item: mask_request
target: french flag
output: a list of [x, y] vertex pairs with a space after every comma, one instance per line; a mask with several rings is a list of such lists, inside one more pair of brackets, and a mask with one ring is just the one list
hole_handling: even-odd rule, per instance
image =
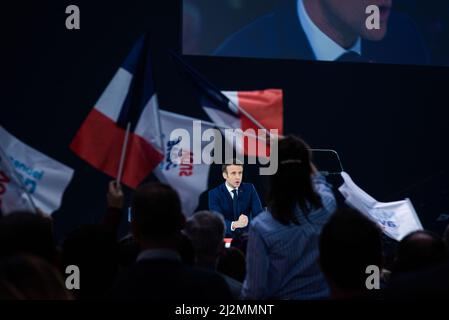
[[[150, 42], [149, 36], [145, 35], [139, 39], [89, 114], [74, 138], [70, 147], [76, 154], [94, 167], [112, 177], [117, 178], [122, 151], [127, 135], [125, 158], [123, 164], [123, 174], [121, 178], [121, 182], [131, 188], [136, 188], [164, 158], [160, 132], [157, 97], [154, 87], [150, 50], [149, 46]], [[130, 134], [126, 135], [127, 126]]]
[[[249, 156], [269, 156], [269, 135], [262, 135], [261, 139], [256, 139], [258, 133], [257, 129], [266, 129], [268, 134], [270, 129], [278, 129], [277, 135], [282, 137], [283, 131], [283, 93], [281, 89], [269, 89], [253, 91], [221, 91], [208, 81], [178, 55], [171, 53], [176, 63], [181, 74], [185, 75], [192, 83], [196, 89], [199, 96], [201, 105], [203, 109], [214, 123], [221, 128], [240, 129], [244, 131], [248, 129], [253, 129], [256, 136], [247, 135], [236, 141], [236, 146], [237, 152]], [[252, 143], [257, 146], [257, 150], [251, 150], [248, 146]]]
[[[278, 130], [277, 136], [283, 135], [283, 93], [281, 89], [264, 89], [266, 90], [246, 91], [225, 91], [221, 92], [230, 100], [225, 108], [220, 104], [208, 103], [206, 98], [203, 101], [203, 108], [213, 122], [220, 126], [234, 128], [238, 128], [244, 131], [252, 128], [257, 136], [257, 129], [263, 128], [267, 130], [274, 129]], [[256, 136], [247, 135], [244, 140], [237, 141], [237, 150], [241, 153], [248, 156], [269, 156], [269, 143], [265, 140], [269, 138], [265, 135], [256, 140]], [[254, 143], [257, 147], [256, 153], [248, 148], [249, 143]], [[242, 110], [247, 112], [243, 114]]]

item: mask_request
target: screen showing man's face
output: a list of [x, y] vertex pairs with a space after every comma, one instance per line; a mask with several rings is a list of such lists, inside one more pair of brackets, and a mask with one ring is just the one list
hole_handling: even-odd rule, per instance
[[[237, 0], [222, 0], [218, 1], [202, 0], [183, 0], [183, 54], [210, 55], [224, 57], [262, 58], [277, 59], [294, 59], [312, 61], [361, 62], [370, 63], [449, 66], [449, 0], [416, 1], [404, 0]], [[355, 53], [358, 55], [342, 55]]]
[[[392, 0], [347, 0], [343, 1], [339, 0], [321, 0], [322, 8], [326, 16], [326, 21], [331, 23], [331, 27], [342, 32], [347, 32], [371, 41], [379, 41], [383, 39], [387, 33], [388, 21], [392, 5]], [[366, 8], [371, 5], [375, 5], [379, 8], [380, 16], [380, 28], [369, 30], [366, 26], [366, 21], [367, 19]]]
[[226, 172], [223, 172], [223, 176], [226, 181], [226, 183], [230, 186], [234, 188], [238, 188], [240, 185], [242, 181], [243, 169], [243, 167], [239, 165], [230, 165], [226, 167]]

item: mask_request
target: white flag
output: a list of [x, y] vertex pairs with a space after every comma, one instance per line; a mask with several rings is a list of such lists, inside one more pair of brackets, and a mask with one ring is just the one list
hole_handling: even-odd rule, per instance
[[409, 199], [393, 202], [379, 202], [365, 192], [353, 182], [351, 178], [346, 172], [341, 172], [344, 182], [344, 184], [338, 189], [345, 198], [345, 202], [359, 211], [378, 224], [386, 235], [398, 241], [411, 232], [423, 229], [422, 225], [412, 204]]
[[13, 211], [27, 209], [32, 210], [32, 205], [28, 197], [30, 196], [34, 205], [46, 214], [51, 214], [60, 207], [63, 194], [73, 175], [73, 170], [25, 144], [13, 136], [0, 126], [0, 147], [2, 150], [1, 154], [0, 169], [3, 174], [2, 179], [9, 182], [5, 184], [4, 182], [0, 188], [1, 209], [4, 215]]
[[[201, 121], [201, 129], [194, 133], [194, 122], [200, 120], [178, 114], [160, 110], [160, 123], [163, 139], [165, 146], [165, 157], [163, 161], [154, 172], [159, 180], [172, 186], [178, 193], [181, 200], [183, 212], [187, 217], [193, 214], [198, 204], [200, 195], [208, 189], [208, 180], [210, 165], [213, 159], [207, 151], [211, 143], [210, 141], [203, 142], [202, 137], [205, 130], [213, 128], [213, 124]], [[185, 130], [184, 132], [188, 138], [184, 139], [175, 138], [170, 141], [170, 136], [173, 132], [181, 130]], [[207, 162], [193, 163], [194, 157], [201, 157], [203, 153], [207, 159], [201, 158]], [[197, 124], [195, 129], [199, 129]]]

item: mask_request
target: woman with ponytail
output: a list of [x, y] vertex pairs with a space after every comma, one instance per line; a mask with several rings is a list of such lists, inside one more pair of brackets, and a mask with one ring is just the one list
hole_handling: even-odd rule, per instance
[[311, 154], [310, 149], [305, 142], [295, 136], [289, 136], [279, 141], [278, 156], [279, 169], [271, 178], [268, 210], [259, 214], [252, 222], [249, 231], [247, 253], [247, 273], [242, 292], [243, 299], [324, 299], [328, 297], [329, 290], [318, 264], [318, 239], [322, 228], [336, 209], [336, 202], [331, 187], [317, 170], [311, 161]]

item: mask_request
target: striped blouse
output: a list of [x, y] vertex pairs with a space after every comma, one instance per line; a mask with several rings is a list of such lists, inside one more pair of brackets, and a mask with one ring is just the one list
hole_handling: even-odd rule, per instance
[[329, 297], [329, 288], [320, 270], [318, 262], [319, 251], [318, 247], [319, 237], [322, 228], [336, 209], [336, 201], [331, 187], [321, 174], [315, 174], [312, 179], [316, 192], [320, 195], [323, 207], [308, 213], [307, 220], [300, 208], [296, 208], [296, 214], [299, 224], [284, 225], [279, 222], [267, 211], [262, 212], [252, 221], [249, 231], [246, 261], [247, 265], [247, 273], [242, 290], [242, 299], [323, 299]]

